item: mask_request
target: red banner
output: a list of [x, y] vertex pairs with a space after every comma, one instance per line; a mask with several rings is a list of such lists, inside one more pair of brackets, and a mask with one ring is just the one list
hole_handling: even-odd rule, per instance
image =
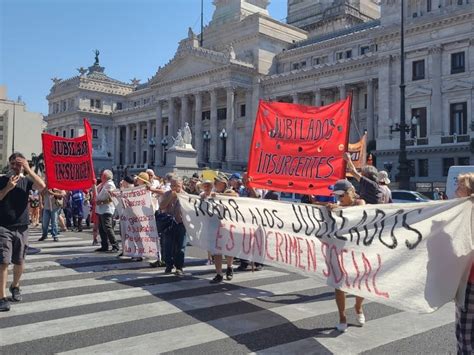
[[42, 134], [42, 141], [46, 175], [48, 188], [55, 188], [65, 190], [69, 190], [88, 189], [94, 185], [95, 177], [92, 160], [92, 132], [91, 127], [88, 121], [84, 118], [85, 135], [75, 138], [65, 138], [45, 133]]
[[279, 191], [295, 192], [304, 194], [323, 195], [330, 195], [328, 186], [345, 177], [345, 162], [342, 155], [347, 151], [351, 102], [350, 95], [347, 99], [325, 106], [319, 107], [307, 106], [295, 104], [260, 101], [249, 155], [248, 172], [253, 187]]

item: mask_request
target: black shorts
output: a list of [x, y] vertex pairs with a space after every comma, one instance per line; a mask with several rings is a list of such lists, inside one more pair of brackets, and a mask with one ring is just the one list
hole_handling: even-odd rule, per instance
[[25, 258], [26, 252], [28, 245], [28, 227], [24, 226], [13, 229], [9, 229], [5, 227], [0, 227], [0, 264], [8, 264], [12, 263], [17, 265], [21, 265]]

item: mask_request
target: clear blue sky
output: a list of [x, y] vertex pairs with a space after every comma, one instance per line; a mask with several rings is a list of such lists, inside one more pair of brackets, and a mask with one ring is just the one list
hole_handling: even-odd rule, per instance
[[[155, 74], [158, 66], [162, 66], [173, 57], [179, 41], [187, 36], [188, 27], [192, 27], [195, 33], [200, 33], [200, 0], [0, 0], [0, 84], [8, 86], [8, 98], [16, 99], [20, 94], [29, 111], [47, 113], [47, 102], [46, 97], [52, 84], [50, 78], [57, 77], [64, 79], [77, 75], [76, 68], [93, 65], [94, 57], [93, 50], [100, 49], [100, 63], [110, 77], [127, 82], [134, 77], [141, 79], [143, 83]], [[272, 0], [269, 9], [271, 16], [280, 20], [286, 18], [287, 0]], [[211, 20], [214, 7], [211, 0], [204, 0], [204, 25]]]

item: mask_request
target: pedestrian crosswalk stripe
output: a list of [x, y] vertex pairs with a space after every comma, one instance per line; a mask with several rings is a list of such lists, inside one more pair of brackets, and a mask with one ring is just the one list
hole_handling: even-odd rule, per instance
[[[121, 300], [138, 297], [143, 297], [153, 295], [158, 295], [176, 291], [187, 290], [198, 288], [208, 288], [212, 286], [207, 279], [187, 280], [177, 283], [167, 283], [144, 286], [140, 288], [128, 288], [111, 291], [95, 293], [91, 293], [86, 296], [83, 295], [49, 299], [45, 300], [16, 304], [8, 314], [7, 316], [14, 316], [37, 312], [41, 312], [98, 303]], [[254, 275], [250, 273], [240, 274], [234, 280], [233, 284], [237, 285], [242, 282], [259, 279], [275, 277], [285, 275], [284, 273], [269, 270], [259, 272]], [[195, 298], [196, 301], [201, 301], [204, 297], [200, 296]], [[247, 292], [244, 288], [241, 292]], [[185, 302], [192, 302], [192, 299]], [[305, 285], [310, 285], [310, 283], [305, 283]]]
[[[0, 338], [0, 346], [13, 344], [20, 339], [34, 340], [91, 329], [143, 319], [179, 313], [186, 311], [202, 308], [212, 307], [218, 305], [235, 303], [247, 299], [259, 296], [268, 296], [265, 285], [254, 289], [239, 289], [227, 292], [224, 290], [218, 293], [207, 294], [200, 296], [194, 296], [168, 301], [157, 301], [156, 303], [127, 307], [89, 314], [64, 318], [61, 321], [53, 320], [11, 327], [2, 329], [2, 338]], [[308, 279], [294, 281], [295, 288], [307, 289], [314, 286]], [[334, 303], [331, 299], [332, 308], [324, 307], [324, 313], [331, 312], [334, 307]], [[300, 306], [305, 308], [303, 313], [305, 313], [310, 307]], [[50, 300], [52, 304], [58, 300]], [[297, 287], [298, 282], [303, 286]], [[40, 332], [36, 331], [41, 328]]]
[[68, 251], [58, 252], [55, 249], [53, 253], [47, 252], [43, 250], [38, 254], [32, 255], [28, 255], [26, 261], [26, 266], [30, 265], [34, 261], [47, 259], [58, 258], [56, 259], [65, 258], [90, 257], [95, 256], [90, 254], [93, 251], [94, 247], [89, 247], [81, 252], [79, 250], [75, 250], [70, 253], [65, 253]]
[[77, 238], [73, 240], [67, 240], [70, 238], [68, 237], [61, 238], [61, 236], [58, 242], [50, 241], [49, 243], [48, 241], [38, 242], [32, 242], [30, 241], [29, 245], [36, 248], [46, 249], [50, 249], [67, 246], [71, 247], [76, 246], [90, 246], [92, 242], [93, 241], [87, 240], [85, 240], [81, 238]]

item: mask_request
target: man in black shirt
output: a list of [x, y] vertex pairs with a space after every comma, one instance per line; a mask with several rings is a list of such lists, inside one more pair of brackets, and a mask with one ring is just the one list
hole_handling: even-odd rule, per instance
[[[11, 308], [5, 292], [8, 274], [8, 264], [14, 263], [13, 274], [13, 281], [9, 288], [12, 295], [11, 300], [18, 303], [22, 298], [19, 286], [20, 279], [23, 272], [24, 264], [24, 259], [28, 242], [28, 226], [29, 222], [28, 207], [28, 199], [30, 190], [34, 189], [41, 192], [45, 188], [45, 184], [41, 178], [37, 176], [29, 166], [27, 161], [21, 153], [13, 153], [9, 158], [10, 171], [7, 175], [0, 177], [0, 311], [7, 311]], [[30, 177], [28, 178], [22, 175], [24, 171]]]

